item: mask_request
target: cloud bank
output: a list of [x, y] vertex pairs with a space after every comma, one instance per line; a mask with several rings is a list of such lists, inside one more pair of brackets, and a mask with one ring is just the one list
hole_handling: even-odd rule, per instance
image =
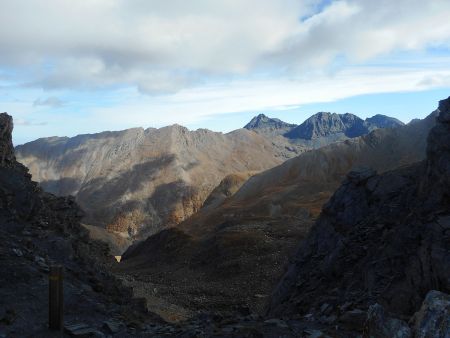
[[326, 2], [307, 0], [193, 0], [189, 1], [133, 0], [90, 0], [82, 1], [60, 0], [2, 0], [0, 4], [0, 67], [13, 73], [17, 85], [48, 90], [102, 88], [116, 86], [133, 86], [142, 92], [154, 95], [172, 93], [209, 82], [240, 78], [267, 78], [278, 76], [300, 78], [306, 73], [327, 70], [347, 64], [356, 64], [394, 52], [423, 50], [429, 48], [450, 48], [450, 2], [446, 0], [377, 0], [351, 0]]

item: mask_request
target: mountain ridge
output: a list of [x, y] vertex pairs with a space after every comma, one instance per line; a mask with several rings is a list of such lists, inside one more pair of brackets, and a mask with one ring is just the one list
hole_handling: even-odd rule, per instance
[[38, 180], [46, 190], [61, 195], [75, 195], [78, 202], [86, 213], [85, 223], [105, 227], [115, 232], [130, 233], [131, 237], [142, 236], [159, 230], [165, 226], [175, 225], [200, 208], [207, 196], [220, 182], [224, 176], [232, 173], [263, 170], [282, 162], [282, 154], [276, 152], [266, 139], [256, 133], [243, 129], [224, 134], [202, 129], [190, 131], [185, 127], [175, 125], [156, 129], [148, 129], [138, 128], [121, 131], [77, 136], [73, 138], [43, 139], [16, 147], [18, 158], [29, 167], [34, 179]]
[[292, 142], [281, 134], [295, 126], [260, 114], [247, 124], [248, 128], [252, 126], [263, 132], [242, 128], [228, 133], [215, 132], [205, 129], [192, 130], [177, 124], [160, 128], [132, 128], [119, 131], [109, 131], [93, 134], [82, 134], [70, 138], [64, 137], [42, 138], [16, 147], [17, 158], [28, 167], [34, 179], [40, 182], [44, 189], [58, 195], [73, 195], [86, 214], [84, 221], [86, 225], [98, 226], [130, 240], [139, 240], [164, 228], [176, 225], [200, 209], [209, 195], [227, 175], [239, 175], [251, 172], [256, 173], [277, 165], [310, 149], [336, 141], [341, 140], [341, 136], [303, 142]]

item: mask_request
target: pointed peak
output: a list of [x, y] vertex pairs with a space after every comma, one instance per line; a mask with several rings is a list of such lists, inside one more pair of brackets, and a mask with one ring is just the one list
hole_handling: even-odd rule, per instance
[[403, 122], [395, 118], [380, 114], [377, 114], [369, 118], [366, 118], [365, 123], [368, 127], [371, 130], [379, 128], [393, 128], [397, 127], [402, 126], [405, 124]]
[[257, 129], [264, 129], [268, 128], [275, 129], [287, 128], [291, 128], [295, 127], [295, 125], [284, 122], [279, 119], [275, 118], [271, 118], [262, 113], [252, 118], [250, 122], [243, 127], [246, 129], [252, 130]]

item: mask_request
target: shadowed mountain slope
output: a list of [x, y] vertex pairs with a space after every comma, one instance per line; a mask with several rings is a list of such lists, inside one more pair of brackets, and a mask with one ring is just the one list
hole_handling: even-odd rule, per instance
[[86, 214], [84, 223], [105, 227], [109, 230], [124, 234], [130, 234], [132, 238], [143, 238], [165, 227], [177, 224], [198, 210], [211, 192], [226, 175], [234, 173], [265, 170], [282, 162], [281, 155], [274, 149], [269, 141], [258, 134], [242, 129], [226, 134], [212, 132], [204, 129], [192, 131], [178, 125], [157, 129], [133, 129], [117, 132], [107, 132], [91, 135], [82, 135], [71, 138], [53, 138], [41, 139], [16, 147], [18, 159], [29, 167], [34, 179], [38, 180], [46, 190], [59, 195], [73, 194]]

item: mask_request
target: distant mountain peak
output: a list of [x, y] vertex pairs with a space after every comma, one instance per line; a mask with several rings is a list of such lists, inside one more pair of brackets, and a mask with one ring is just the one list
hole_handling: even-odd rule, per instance
[[309, 118], [300, 125], [284, 135], [290, 139], [297, 138], [309, 140], [325, 137], [341, 133], [348, 137], [355, 137], [367, 133], [367, 129], [364, 125], [364, 120], [355, 115], [349, 113], [343, 114], [339, 114], [327, 112], [320, 112], [315, 114]]
[[264, 114], [260, 114], [252, 118], [252, 119], [249, 123], [244, 126], [244, 128], [249, 130], [262, 129], [286, 129], [293, 128], [297, 125], [284, 122], [277, 118], [271, 118], [269, 117]]
[[403, 122], [395, 118], [380, 114], [377, 114], [365, 120], [365, 123], [370, 126], [373, 128], [394, 128], [396, 127], [405, 125]]
[[364, 135], [375, 129], [384, 128], [394, 128], [404, 125], [404, 123], [394, 118], [379, 114], [365, 120], [351, 113], [340, 114], [327, 112], [318, 112], [306, 120], [300, 125], [283, 135], [291, 139], [301, 139], [310, 140], [331, 137], [335, 135], [344, 135], [345, 137], [352, 138]]

